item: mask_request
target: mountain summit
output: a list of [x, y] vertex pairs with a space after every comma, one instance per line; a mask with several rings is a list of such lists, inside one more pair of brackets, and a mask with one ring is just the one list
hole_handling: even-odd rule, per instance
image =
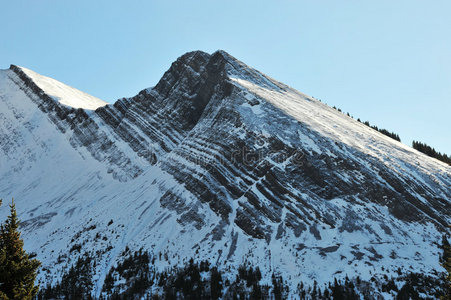
[[[39, 282], [53, 284], [79, 257], [92, 252], [96, 263], [93, 273], [94, 295], [99, 296], [109, 270], [123, 260], [123, 249], [143, 249], [155, 256], [153, 265], [158, 271], [181, 265], [191, 258], [206, 260], [229, 273], [232, 281], [240, 265], [247, 263], [260, 267], [264, 282], [271, 282], [271, 273], [282, 273], [292, 291], [302, 282], [311, 286], [358, 275], [362, 280], [395, 276], [401, 271], [415, 271], [434, 276], [443, 270], [439, 263], [439, 243], [451, 220], [451, 171], [450, 167], [388, 137], [308, 96], [301, 93], [255, 70], [223, 51], [211, 54], [197, 51], [187, 53], [176, 60], [154, 88], [145, 89], [132, 98], [121, 98], [111, 105], [30, 70], [12, 65], [10, 70], [0, 70], [0, 196], [4, 199], [15, 197], [27, 251], [36, 252], [44, 267], [39, 275]], [[0, 216], [7, 215], [6, 207], [1, 207]]]
[[10, 69], [15, 71], [19, 74], [24, 74], [24, 78], [28, 78], [36, 84], [44, 93], [52, 98], [59, 103], [69, 107], [77, 108], [81, 108], [89, 110], [94, 110], [99, 107], [106, 105], [107, 103], [99, 99], [73, 88], [51, 78], [39, 74], [31, 70], [25, 68], [12, 65]]

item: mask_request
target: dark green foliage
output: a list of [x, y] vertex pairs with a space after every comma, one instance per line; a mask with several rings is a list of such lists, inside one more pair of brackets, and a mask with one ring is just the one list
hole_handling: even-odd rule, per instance
[[401, 140], [398, 134], [394, 133], [382, 128], [378, 128], [378, 126], [374, 125], [370, 125], [369, 121], [365, 121], [364, 124], [379, 132], [400, 142], [401, 142]]
[[399, 291], [397, 295], [397, 300], [399, 300], [420, 299], [419, 294], [415, 288], [414, 287], [415, 284], [417, 280], [417, 276], [409, 276], [408, 280]]
[[421, 294], [426, 294], [432, 296], [434, 300], [444, 296], [445, 292], [444, 282], [442, 279], [436, 278], [419, 273], [409, 273], [403, 278], [405, 283], [400, 289], [397, 295], [397, 299], [422, 299], [418, 296]]
[[40, 291], [37, 299], [50, 299], [54, 298], [61, 299], [92, 299], [91, 293], [93, 289], [93, 285], [92, 278], [93, 272], [92, 259], [90, 255], [85, 253], [82, 257], [79, 257], [77, 261], [54, 287], [48, 286]]
[[[154, 284], [154, 273], [150, 266], [150, 258], [148, 252], [140, 250], [132, 254], [128, 248], [121, 255], [127, 257], [116, 267], [111, 268], [105, 279], [102, 291], [109, 297], [112, 299], [130, 299], [139, 298], [145, 294], [146, 290]], [[115, 281], [120, 279], [125, 280], [125, 284], [115, 286]]]
[[30, 259], [28, 255], [23, 248], [23, 243], [18, 230], [19, 222], [13, 200], [10, 206], [10, 214], [5, 223], [1, 225], [0, 230], [0, 299], [32, 299], [38, 291], [39, 287], [34, 285], [38, 269], [40, 265], [39, 261], [35, 259]]
[[[260, 299], [286, 299], [290, 295], [297, 299], [370, 299], [374, 296], [374, 292], [386, 292], [399, 299], [414, 299], [419, 295], [427, 295], [431, 298], [438, 299], [444, 295], [445, 286], [442, 279], [415, 273], [400, 274], [396, 279], [385, 276], [381, 278], [374, 277], [368, 282], [357, 277], [350, 279], [346, 276], [344, 280], [335, 280], [326, 286], [321, 286], [314, 282], [313, 286], [306, 286], [301, 282], [296, 291], [290, 291], [282, 276], [273, 273], [269, 285], [262, 283], [263, 277], [259, 268], [246, 263], [239, 267], [234, 280], [230, 280], [226, 270], [213, 266], [207, 261], [196, 262], [191, 258], [183, 267], [166, 269], [162, 272], [156, 272], [154, 265], [155, 260], [160, 255], [153, 256], [142, 250], [134, 252], [127, 248], [122, 254], [123, 260], [115, 267], [111, 268], [104, 281], [101, 299]], [[89, 278], [92, 265], [88, 256], [78, 261], [55, 287], [48, 287], [39, 294], [39, 299], [63, 298], [68, 299], [90, 299], [91, 296], [89, 292], [92, 288], [92, 283]], [[403, 287], [399, 291], [395, 282], [404, 282]], [[449, 252], [443, 255], [443, 259], [449, 257]]]
[[273, 272], [272, 277], [273, 290], [274, 298], [276, 300], [280, 300], [284, 298], [284, 288], [282, 276], [276, 276]]
[[346, 280], [344, 284], [342, 284], [335, 279], [334, 282], [331, 293], [334, 300], [338, 300], [342, 299], [345, 300], [345, 299], [350, 300], [354, 300], [360, 299], [360, 298], [356, 292], [352, 283], [347, 280]]
[[260, 285], [256, 283], [252, 286], [252, 290], [250, 295], [250, 299], [264, 299], [263, 296], [262, 289]]
[[446, 288], [444, 299], [451, 299], [451, 247], [446, 236], [444, 235], [442, 239], [442, 245], [441, 245], [443, 252], [443, 254], [440, 261], [442, 265], [446, 270], [447, 272], [445, 280]]
[[448, 164], [451, 165], [451, 157], [445, 154], [438, 152], [433, 148], [424, 143], [422, 143], [417, 141], [413, 141], [412, 143], [412, 147], [417, 150], [431, 157], [435, 158]]
[[228, 294], [225, 296], [232, 296], [235, 300], [236, 298], [243, 299], [268, 299], [270, 294], [271, 287], [266, 285], [262, 286], [260, 283], [262, 276], [259, 268], [258, 267], [254, 269], [252, 266], [242, 265], [238, 269], [238, 273], [236, 276], [236, 280], [232, 283], [228, 290]]
[[[259, 285], [263, 275], [259, 268], [241, 266], [235, 282], [223, 281], [223, 273], [216, 267], [211, 267], [208, 261], [197, 263], [192, 259], [182, 268], [169, 269], [160, 273], [156, 272], [150, 262], [154, 260], [149, 258], [149, 253], [141, 251], [132, 254], [128, 250], [123, 253], [124, 259], [117, 267], [113, 267], [105, 278], [102, 295], [107, 299], [139, 299], [143, 297], [158, 297], [154, 295], [150, 295], [149, 290], [152, 286], [160, 289], [163, 299], [215, 299], [224, 298], [225, 287], [227, 287], [227, 297], [231, 298], [235, 296], [241, 299], [268, 299], [272, 287]], [[278, 290], [277, 294], [282, 297], [287, 289], [280, 276], [273, 278]], [[125, 278], [125, 283], [117, 284], [118, 280], [123, 282]]]
[[177, 293], [175, 294], [181, 293], [185, 299], [201, 299], [201, 296], [205, 295], [204, 287], [204, 283], [201, 279], [199, 265], [194, 263], [194, 260], [191, 258], [188, 265], [185, 268], [178, 271], [172, 286], [173, 292]]
[[398, 289], [395, 283], [393, 278], [392, 278], [386, 282], [382, 284], [382, 291], [385, 292], [390, 293], [392, 291], [397, 292], [398, 290]]
[[[389, 131], [385, 129], [379, 128], [377, 128], [379, 127], [374, 125], [372, 126], [369, 121], [364, 121], [363, 124], [374, 129], [387, 136], [400, 142], [401, 142], [401, 140], [398, 134]], [[338, 109], [334, 106], [333, 108], [339, 111], [339, 112], [343, 112], [339, 108]], [[349, 112], [345, 115], [352, 118], [352, 117], [349, 113]], [[359, 117], [356, 121], [361, 122], [360, 118]]]
[[377, 127], [375, 126], [373, 127], [371, 127], [377, 130], [381, 133], [398, 141], [402, 141], [401, 140], [398, 134], [397, 134], [393, 132], [389, 132], [388, 130], [384, 129], [377, 129]]
[[70, 253], [75, 252], [73, 251], [79, 252], [81, 251], [82, 245], [80, 244], [74, 244], [69, 251]]
[[115, 279], [113, 274], [114, 273], [110, 271], [106, 276], [104, 281], [103, 290], [104, 291], [108, 291], [110, 294], [114, 287]]
[[221, 297], [222, 295], [222, 288], [223, 290], [222, 282], [222, 278], [221, 274], [217, 269], [216, 267], [215, 267], [211, 269], [210, 274], [210, 293], [211, 299], [217, 299]]
[[238, 274], [237, 276], [239, 280], [245, 280], [248, 287], [253, 286], [261, 280], [261, 273], [259, 268], [258, 267], [254, 270], [252, 266], [248, 267], [244, 266], [246, 265], [241, 265], [238, 269]]

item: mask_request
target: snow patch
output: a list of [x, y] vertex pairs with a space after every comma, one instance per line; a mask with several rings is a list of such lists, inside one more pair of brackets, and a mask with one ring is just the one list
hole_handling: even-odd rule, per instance
[[29, 69], [23, 67], [19, 67], [26, 75], [48, 95], [58, 102], [66, 106], [76, 108], [80, 108], [90, 110], [94, 110], [100, 107], [107, 105], [108, 103], [100, 99], [83, 92], [67, 85], [56, 80], [39, 74]]

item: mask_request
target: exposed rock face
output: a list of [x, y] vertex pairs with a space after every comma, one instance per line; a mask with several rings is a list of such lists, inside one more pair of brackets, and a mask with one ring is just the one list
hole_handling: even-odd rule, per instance
[[[309, 278], [318, 280], [329, 266], [330, 261], [343, 261], [343, 275], [358, 270], [364, 276], [378, 264], [387, 268], [412, 265], [413, 256], [389, 257], [389, 253], [409, 250], [414, 245], [423, 256], [437, 255], [435, 242], [451, 220], [451, 172], [449, 167], [393, 140], [310, 98], [256, 71], [222, 51], [210, 54], [195, 50], [178, 58], [154, 88], [143, 90], [137, 95], [91, 111], [71, 108], [57, 103], [17, 66], [3, 72], [0, 103], [7, 114], [0, 114], [0, 135], [11, 135], [0, 143], [0, 151], [13, 162], [23, 160], [28, 169], [19, 171], [10, 163], [0, 172], [2, 197], [15, 196], [24, 220], [25, 235], [36, 233], [42, 237], [32, 242], [31, 250], [44, 249], [38, 256], [47, 264], [54, 264], [57, 256], [68, 252], [64, 247], [49, 244], [49, 240], [76, 243], [78, 239], [95, 248], [110, 248], [99, 255], [99, 274], [112, 265], [125, 244], [142, 246], [150, 250], [174, 252], [174, 264], [193, 254], [236, 266], [245, 259], [252, 260], [267, 270], [279, 269], [292, 275], [295, 282], [300, 269], [308, 269]], [[36, 157], [55, 168], [58, 176], [71, 175], [56, 188], [46, 179], [29, 177], [39, 168]], [[63, 158], [52, 159], [58, 151], [54, 144], [63, 145], [73, 162], [65, 166]], [[427, 260], [415, 262], [415, 266], [429, 273], [439, 265]], [[114, 218], [118, 227], [112, 232], [106, 226], [107, 221]], [[103, 244], [93, 238], [97, 232], [106, 236], [108, 241]], [[42, 146], [39, 151], [26, 139], [30, 135]], [[39, 134], [53, 129], [53, 139], [44, 139]], [[315, 258], [316, 267], [303, 260], [306, 255]], [[20, 148], [32, 149], [20, 156], [12, 150]], [[96, 224], [97, 230], [82, 230], [89, 222]], [[14, 107], [18, 98], [29, 106]], [[35, 124], [22, 133], [22, 124]], [[17, 181], [12, 183], [8, 176], [17, 173]], [[41, 279], [50, 280], [54, 274], [48, 274]], [[104, 279], [99, 276], [99, 287]]]
[[87, 111], [80, 109], [76, 109], [59, 104], [52, 99], [38, 86], [17, 66], [11, 65], [10, 69], [16, 74], [9, 74], [10, 80], [14, 82], [37, 106], [42, 112], [46, 113], [48, 117], [63, 134], [69, 135], [69, 141], [74, 148], [82, 147], [86, 148], [93, 157], [100, 161], [105, 161], [109, 166], [110, 172], [114, 172], [116, 178], [120, 180], [124, 180], [135, 177], [143, 171], [135, 164], [114, 144], [115, 140], [111, 137], [106, 129], [97, 123], [94, 115], [88, 115]]

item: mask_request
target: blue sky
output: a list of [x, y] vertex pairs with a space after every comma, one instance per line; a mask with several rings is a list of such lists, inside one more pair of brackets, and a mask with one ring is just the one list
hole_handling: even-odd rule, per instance
[[119, 98], [134, 95], [140, 90], [154, 85], [177, 57], [188, 51], [201, 50], [208, 52], [223, 49], [242, 61], [274, 78], [363, 120], [398, 133], [407, 145], [414, 139], [428, 143], [439, 151], [451, 154], [451, 32], [451, 1], [261, 1], [46, 1], [12, 1], [0, 0], [0, 69], [8, 68], [10, 64], [17, 64], [54, 78], [109, 102], [113, 102]]

